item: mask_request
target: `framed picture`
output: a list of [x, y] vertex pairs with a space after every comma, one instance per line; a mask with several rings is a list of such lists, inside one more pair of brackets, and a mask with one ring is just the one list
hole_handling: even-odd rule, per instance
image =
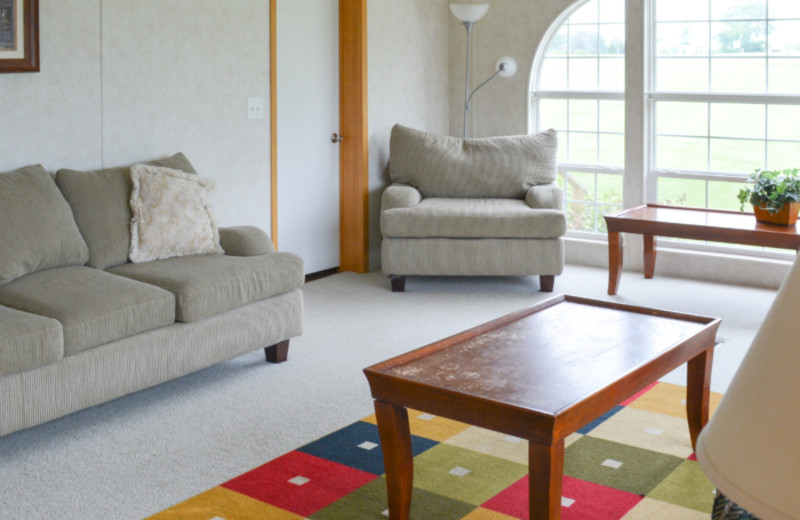
[[39, 66], [38, 4], [38, 0], [0, 0], [0, 73], [9, 72], [39, 72]]

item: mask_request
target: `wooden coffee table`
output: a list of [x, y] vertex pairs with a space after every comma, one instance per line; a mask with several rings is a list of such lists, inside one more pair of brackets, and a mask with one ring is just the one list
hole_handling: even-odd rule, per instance
[[655, 265], [655, 236], [662, 236], [798, 250], [800, 246], [800, 237], [795, 226], [782, 226], [757, 222], [752, 214], [731, 211], [656, 205], [650, 204], [638, 206], [605, 216], [608, 232], [609, 270], [608, 295], [616, 295], [622, 271], [623, 258], [620, 232], [640, 234], [644, 235], [644, 277], [653, 278]]
[[409, 518], [413, 481], [413, 463], [407, 407], [529, 440], [530, 516], [531, 520], [560, 519], [565, 438], [684, 363], [688, 362], [687, 413], [692, 446], [708, 418], [709, 386], [714, 344], [719, 319], [624, 305], [561, 295], [491, 322], [365, 369], [373, 396], [386, 470], [390, 520], [405, 520]]

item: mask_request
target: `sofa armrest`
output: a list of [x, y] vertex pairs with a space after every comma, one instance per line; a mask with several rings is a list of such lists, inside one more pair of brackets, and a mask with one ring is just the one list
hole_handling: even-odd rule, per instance
[[527, 204], [532, 208], [537, 209], [554, 209], [562, 211], [564, 210], [563, 198], [564, 194], [563, 190], [555, 183], [535, 185], [528, 189], [525, 199]]
[[236, 227], [224, 227], [219, 229], [220, 244], [227, 255], [236, 256], [256, 256], [276, 251], [269, 237], [264, 231], [257, 227], [253, 226], [238, 226]]
[[382, 195], [382, 203], [381, 207], [382, 211], [398, 208], [406, 208], [416, 206], [422, 199], [422, 195], [419, 190], [411, 186], [397, 183], [389, 186], [385, 189]]

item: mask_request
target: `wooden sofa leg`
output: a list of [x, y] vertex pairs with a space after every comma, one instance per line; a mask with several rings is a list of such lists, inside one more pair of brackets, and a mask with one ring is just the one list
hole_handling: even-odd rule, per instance
[[391, 283], [391, 288], [392, 292], [404, 292], [405, 288], [406, 276], [391, 275], [389, 276]]
[[288, 359], [289, 339], [265, 348], [266, 361], [270, 363], [280, 363], [284, 362]]
[[540, 292], [553, 292], [554, 287], [555, 275], [540, 275]]

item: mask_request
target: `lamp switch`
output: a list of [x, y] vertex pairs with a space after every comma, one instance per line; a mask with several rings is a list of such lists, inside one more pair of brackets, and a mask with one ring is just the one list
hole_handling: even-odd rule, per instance
[[258, 97], [252, 97], [247, 99], [247, 119], [264, 119], [264, 98]]

